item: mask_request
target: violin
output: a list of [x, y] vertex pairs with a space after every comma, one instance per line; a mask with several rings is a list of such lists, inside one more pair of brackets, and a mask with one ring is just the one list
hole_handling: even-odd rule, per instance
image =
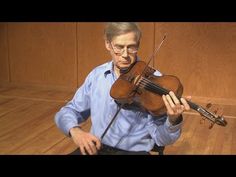
[[[183, 91], [183, 86], [180, 81], [176, 76], [170, 75], [156, 76], [154, 75], [155, 69], [148, 67], [144, 61], [136, 61], [131, 67], [122, 73], [112, 86], [110, 92], [111, 97], [120, 105], [125, 109], [138, 108], [142, 111], [146, 111], [152, 115], [157, 117], [166, 113], [166, 108], [164, 103], [162, 99], [162, 95], [167, 94], [171, 91], [173, 91], [179, 100], [181, 98]], [[212, 127], [215, 123], [221, 126], [226, 126], [227, 123], [223, 116], [220, 116], [207, 110], [201, 106], [194, 103], [190, 101], [186, 100], [189, 104], [190, 108], [196, 111], [201, 115], [209, 120], [212, 124]]]

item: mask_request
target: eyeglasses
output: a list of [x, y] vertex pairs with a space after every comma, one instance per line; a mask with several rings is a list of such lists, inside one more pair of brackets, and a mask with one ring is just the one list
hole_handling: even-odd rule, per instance
[[122, 55], [124, 53], [125, 49], [126, 48], [127, 48], [127, 53], [132, 54], [136, 54], [138, 51], [138, 45], [134, 45], [126, 47], [120, 45], [113, 45], [111, 42], [110, 45], [115, 54], [120, 55]]

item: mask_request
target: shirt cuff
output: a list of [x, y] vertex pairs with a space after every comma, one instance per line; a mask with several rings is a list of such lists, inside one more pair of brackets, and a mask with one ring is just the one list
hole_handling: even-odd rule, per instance
[[168, 117], [167, 118], [165, 124], [166, 129], [170, 132], [173, 133], [181, 129], [183, 122], [182, 120], [179, 124], [173, 125], [171, 124]]
[[79, 126], [78, 124], [70, 123], [66, 125], [64, 131], [64, 132], [67, 136], [71, 137], [70, 132], [70, 130], [71, 128]]

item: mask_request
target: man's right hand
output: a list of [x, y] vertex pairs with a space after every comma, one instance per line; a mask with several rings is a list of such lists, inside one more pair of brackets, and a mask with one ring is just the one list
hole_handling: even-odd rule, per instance
[[84, 131], [78, 127], [73, 127], [75, 128], [71, 128], [70, 131], [71, 136], [74, 142], [79, 148], [81, 152], [82, 155], [88, 155], [86, 154], [93, 155], [97, 154], [97, 152], [101, 147], [101, 143], [99, 139], [95, 136], [89, 133]]

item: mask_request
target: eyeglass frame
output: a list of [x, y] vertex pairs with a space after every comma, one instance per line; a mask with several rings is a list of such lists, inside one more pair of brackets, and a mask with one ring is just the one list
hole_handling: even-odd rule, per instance
[[[124, 51], [125, 51], [125, 47], [124, 47], [121, 49], [117, 49], [117, 47], [113, 45], [111, 41], [109, 41], [109, 43], [112, 49], [115, 54], [120, 56], [123, 55]], [[127, 49], [127, 53], [130, 54], [136, 54], [137, 53], [139, 48], [139, 44], [136, 46], [138, 46], [135, 51], [131, 51], [131, 52], [128, 50], [133, 48], [126, 47]], [[120, 50], [118, 53], [117, 50]]]

